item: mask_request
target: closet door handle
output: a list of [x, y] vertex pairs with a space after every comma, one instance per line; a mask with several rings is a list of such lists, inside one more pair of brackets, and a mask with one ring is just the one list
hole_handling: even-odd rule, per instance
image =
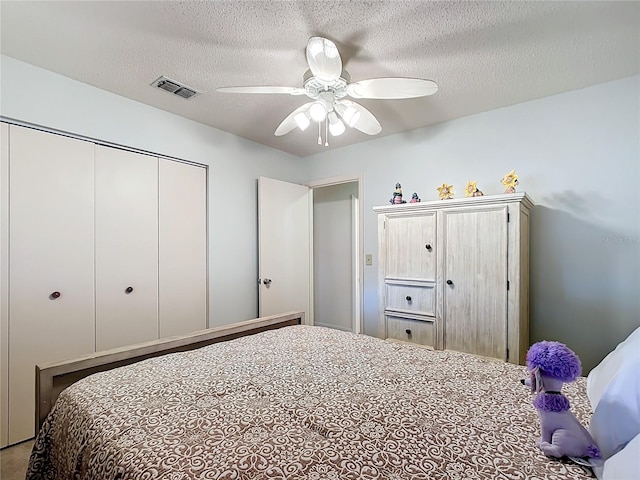
[[133, 292], [133, 287], [130, 286], [126, 288], [125, 291], [126, 294], [129, 294]]
[[406, 329], [405, 331], [407, 335], [411, 335], [412, 331], [411, 333], [411, 329]]
[[55, 291], [51, 293], [50, 296], [51, 299], [56, 299], [60, 297], [61, 295], [61, 293], [59, 291]]
[[410, 296], [406, 296], [406, 300], [409, 302], [413, 301], [412, 300], [412, 297]]
[[449, 285], [453, 285], [453, 284], [452, 280], [446, 280], [446, 283]]
[[429, 252], [430, 250], [431, 252], [432, 248], [431, 244], [426, 244], [425, 247]]

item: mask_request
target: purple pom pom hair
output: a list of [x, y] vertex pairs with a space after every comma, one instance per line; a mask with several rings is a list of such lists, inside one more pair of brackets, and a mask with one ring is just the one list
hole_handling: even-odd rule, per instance
[[559, 342], [542, 341], [533, 345], [527, 353], [526, 358], [527, 368], [531, 370], [538, 368], [543, 375], [559, 380], [565, 383], [573, 381], [580, 376], [582, 371], [580, 359], [574, 352], [565, 345]]

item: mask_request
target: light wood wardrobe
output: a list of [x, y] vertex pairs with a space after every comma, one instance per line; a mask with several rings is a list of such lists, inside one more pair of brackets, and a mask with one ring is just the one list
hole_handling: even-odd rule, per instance
[[529, 343], [528, 293], [529, 283], [529, 234], [531, 199], [524, 193], [508, 194], [373, 207], [378, 216], [379, 267], [379, 336], [433, 347], [437, 349], [448, 349], [501, 359], [514, 363], [523, 363]]
[[2, 361], [1, 446], [16, 443], [34, 436], [35, 365], [207, 328], [207, 264], [206, 171], [203, 167], [95, 144], [91, 142], [14, 125], [2, 124], [2, 202], [3, 206], [2, 269]]

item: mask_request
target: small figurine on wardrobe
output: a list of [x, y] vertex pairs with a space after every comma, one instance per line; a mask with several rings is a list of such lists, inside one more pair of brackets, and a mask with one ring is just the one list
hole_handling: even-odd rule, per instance
[[467, 184], [465, 191], [466, 189], [466, 197], [473, 197], [482, 196], [484, 195], [482, 191], [480, 191], [477, 187], [477, 181], [468, 181]]
[[403, 195], [401, 185], [400, 183], [396, 183], [396, 188], [391, 199], [388, 201], [392, 204], [400, 204], [405, 203], [407, 202], [403, 200]]
[[515, 170], [512, 170], [504, 176], [501, 182], [505, 187], [505, 193], [515, 193], [516, 191], [515, 187], [519, 184], [518, 180], [518, 176], [515, 172]]

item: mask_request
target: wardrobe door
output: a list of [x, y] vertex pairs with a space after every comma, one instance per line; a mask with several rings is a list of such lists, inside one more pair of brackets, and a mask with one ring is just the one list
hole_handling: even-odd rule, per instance
[[159, 321], [161, 338], [190, 332], [207, 328], [207, 215], [206, 172], [205, 168], [163, 159], [159, 159]]
[[507, 206], [480, 209], [448, 210], [442, 212], [444, 228], [443, 314], [444, 320], [444, 348], [506, 360], [507, 346]]
[[390, 253], [387, 256], [386, 276], [394, 278], [428, 279], [433, 281], [435, 277], [436, 265], [435, 253], [436, 245], [436, 216], [435, 211], [418, 215], [407, 216], [403, 215], [389, 215], [386, 220], [387, 240], [387, 249]]
[[95, 263], [96, 269], [96, 347], [98, 351], [150, 340], [158, 339], [158, 179], [158, 158], [113, 148], [96, 146], [96, 211], [95, 215], [96, 239]]
[[35, 365], [87, 354], [94, 351], [95, 332], [94, 324], [94, 145], [87, 142], [10, 125], [10, 177], [9, 260], [10, 264], [9, 321], [9, 443], [15, 443], [34, 436], [35, 386]]

